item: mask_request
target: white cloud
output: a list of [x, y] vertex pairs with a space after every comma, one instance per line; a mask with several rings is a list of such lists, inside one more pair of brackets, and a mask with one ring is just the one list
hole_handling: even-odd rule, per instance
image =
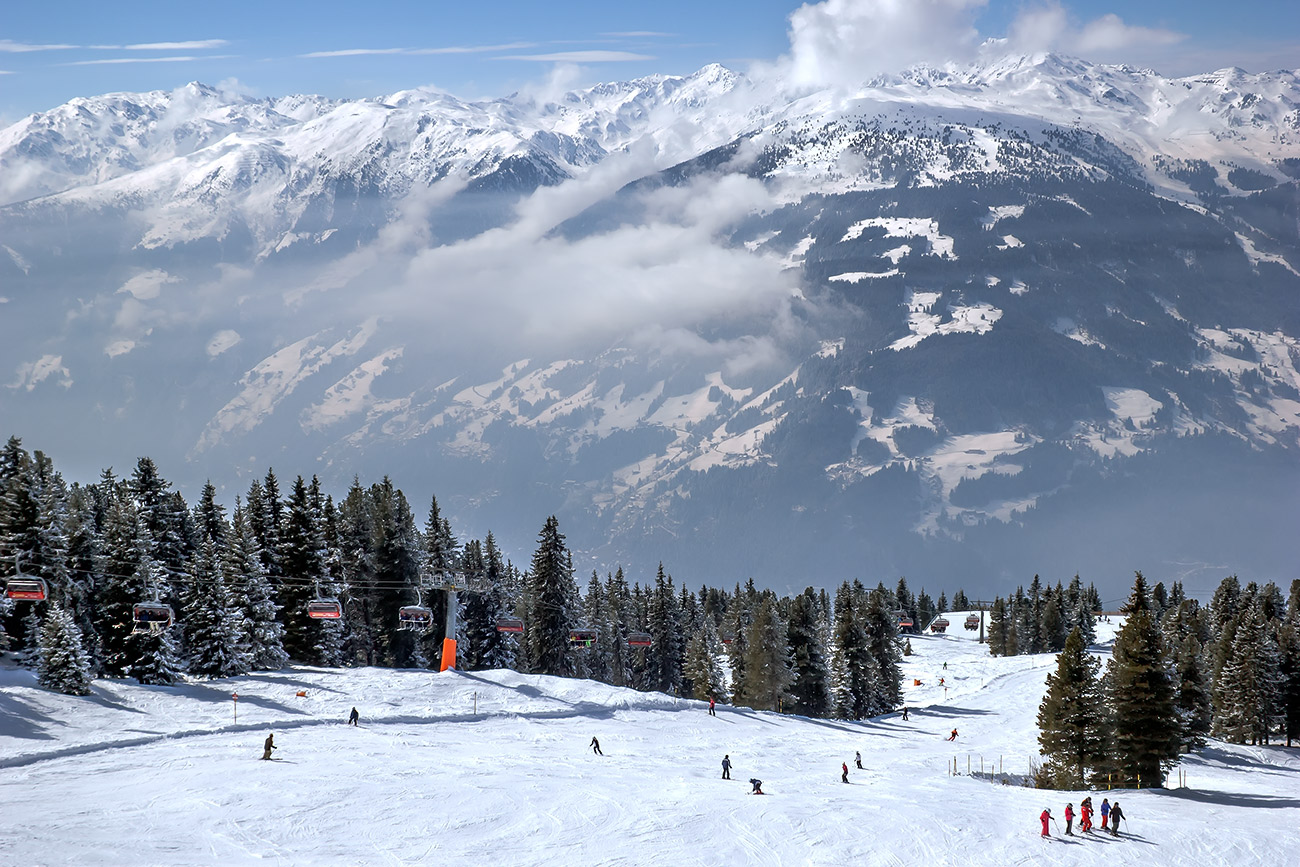
[[224, 39], [201, 40], [170, 42], [142, 43], [122, 46], [124, 50], [171, 50], [180, 51], [201, 50], [226, 46], [230, 43]]
[[68, 389], [73, 383], [69, 370], [63, 364], [61, 355], [51, 355], [47, 354], [34, 362], [22, 363], [17, 370], [17, 379], [8, 386], [14, 389], [23, 389], [30, 392], [39, 384], [53, 377], [58, 377], [57, 384]]
[[156, 299], [160, 293], [163, 286], [170, 283], [178, 282], [179, 278], [173, 277], [163, 270], [157, 269], [135, 275], [117, 290], [117, 294], [128, 294], [139, 300], [149, 300]]
[[5, 39], [0, 39], [0, 53], [23, 53], [56, 50], [77, 49], [80, 46], [68, 44], [35, 44], [21, 43]]
[[790, 15], [790, 39], [789, 72], [796, 86], [856, 86], [878, 74], [897, 71], [920, 62], [942, 62], [973, 57], [980, 39], [973, 21], [987, 0], [827, 0], [821, 3], [803, 5]]
[[579, 50], [560, 52], [525, 55], [506, 55], [494, 59], [503, 60], [532, 61], [568, 63], [623, 62], [645, 61], [657, 59], [653, 56], [624, 51], [606, 50]]
[[378, 55], [420, 56], [469, 54], [521, 49], [533, 47], [536, 43], [528, 42], [514, 42], [505, 44], [483, 45], [451, 46], [428, 48], [404, 48], [400, 47], [380, 48], [357, 48], [312, 52], [300, 55], [301, 58], [329, 58]]
[[221, 59], [229, 59], [235, 55], [216, 55], [194, 56], [187, 55], [185, 56], [151, 57], [130, 57], [108, 58], [96, 60], [86, 60], [67, 63], [61, 65], [68, 66], [118, 65], [125, 64], [187, 62]]
[[1183, 41], [1185, 35], [1169, 30], [1128, 25], [1117, 15], [1111, 13], [1079, 25], [1060, 3], [1052, 3], [1024, 9], [1013, 22], [1008, 33], [1007, 45], [1011, 50], [1025, 52], [1057, 51], [1097, 60], [1117, 59], [1120, 53], [1131, 50], [1173, 45]]

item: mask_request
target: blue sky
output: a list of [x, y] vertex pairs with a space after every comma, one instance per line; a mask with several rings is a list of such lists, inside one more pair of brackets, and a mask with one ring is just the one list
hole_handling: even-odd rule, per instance
[[[791, 52], [791, 0], [665, 0], [644, 4], [571, 0], [557, 4], [518, 0], [473, 4], [404, 0], [290, 2], [286, 0], [228, 0], [220, 4], [187, 4], [141, 0], [5, 3], [0, 29], [0, 123], [57, 105], [75, 96], [108, 92], [174, 88], [192, 80], [239, 86], [258, 96], [308, 92], [340, 97], [370, 96], [430, 84], [464, 97], [498, 96], [548, 76], [557, 63], [576, 64], [575, 84], [632, 77], [653, 72], [688, 73], [714, 60], [741, 69], [754, 60], [773, 61]], [[900, 4], [924, 11], [922, 33], [936, 22], [952, 36], [963, 27], [983, 38], [1005, 36], [1030, 19], [1040, 25], [1051, 18], [1052, 47], [1105, 62], [1122, 61], [1151, 66], [1167, 74], [1187, 74], [1234, 64], [1253, 71], [1300, 67], [1300, 4], [1281, 0], [1239, 0], [1232, 5], [1161, 0], [1034, 2], [986, 0], [825, 0], [808, 18], [814, 30], [846, 15], [870, 23], [878, 12]], [[1102, 17], [1117, 12], [1122, 21]]]

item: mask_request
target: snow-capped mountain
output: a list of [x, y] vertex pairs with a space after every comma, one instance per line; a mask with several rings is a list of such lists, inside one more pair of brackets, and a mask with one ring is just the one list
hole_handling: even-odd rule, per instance
[[[369, 100], [255, 99], [204, 88], [80, 99], [0, 131], [0, 277], [9, 383], [0, 404], [28, 445], [103, 465], [147, 451], [176, 477], [215, 478], [235, 491], [268, 465], [337, 482], [387, 472], [422, 497], [431, 490], [469, 533], [492, 530], [526, 547], [542, 516], [558, 511], [592, 566], [673, 560], [677, 568], [802, 585], [850, 575], [1111, 570], [1285, 569], [1297, 550], [1280, 528], [1300, 503], [1300, 243], [1295, 217], [1300, 166], [1300, 84], [1293, 73], [1222, 72], [1182, 79], [1044, 54], [964, 67], [914, 68], [850, 91], [797, 92], [712, 65], [689, 77], [658, 76], [552, 96], [534, 93], [475, 103], [423, 88]], [[88, 449], [82, 431], [88, 417], [113, 447]]]

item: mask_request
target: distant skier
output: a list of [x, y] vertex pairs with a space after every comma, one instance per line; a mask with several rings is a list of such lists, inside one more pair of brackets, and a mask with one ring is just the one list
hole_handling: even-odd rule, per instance
[[951, 732], [950, 736], [945, 740], [950, 741], [954, 741], [957, 739], [958, 733], [957, 729], [955, 727]]
[[761, 788], [762, 781], [752, 777], [749, 781], [751, 783], [752, 789], [751, 794], [761, 795], [764, 794]]
[[1050, 837], [1049, 824], [1052, 817], [1049, 807], [1040, 814], [1041, 826], [1041, 836], [1045, 838]]
[[589, 746], [591, 746], [594, 754], [604, 756], [597, 738], [593, 736], [593, 737]]
[[348, 720], [348, 725], [355, 726], [359, 725], [359, 713], [355, 705], [351, 710]]
[[948, 669], [948, 663], [946, 660], [943, 664], [943, 669], [946, 670]]
[[909, 710], [907, 706], [904, 706], [902, 713], [902, 721], [908, 721], [909, 717]]
[[939, 685], [941, 686], [945, 686], [945, 678], [940, 676], [939, 681]]
[[1066, 825], [1065, 835], [1069, 836], [1073, 836], [1072, 831], [1072, 823], [1075, 815], [1072, 803], [1068, 803], [1065, 809], [1064, 814]]
[[268, 735], [268, 736], [264, 743], [264, 752], [261, 760], [272, 760], [271, 752], [277, 748], [273, 741], [273, 733]]
[[849, 782], [848, 777], [848, 768], [847, 763], [842, 763], [842, 782], [847, 784]]
[[862, 760], [861, 756], [860, 751], [855, 751], [855, 762], [857, 769], [861, 770], [864, 769], [862, 764]]
[[722, 779], [726, 780], [730, 780], [731, 763], [728, 755], [724, 755], [724, 759], [722, 761]]
[[1100, 809], [1101, 818], [1101, 822], [1100, 826], [1101, 830], [1107, 830], [1108, 818], [1111, 811], [1111, 805], [1107, 799], [1103, 799]]
[[715, 705], [715, 698], [711, 695], [709, 698], [709, 706], [708, 711], [710, 716], [716, 716]]
[[1118, 801], [1110, 805], [1109, 815], [1111, 825], [1110, 829], [1112, 836], [1119, 836], [1119, 827], [1121, 819], [1125, 818], [1123, 813], [1120, 808]]

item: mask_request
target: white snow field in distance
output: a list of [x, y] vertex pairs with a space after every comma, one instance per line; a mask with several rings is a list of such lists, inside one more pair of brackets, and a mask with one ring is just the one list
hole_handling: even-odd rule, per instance
[[[1046, 806], [1058, 817], [1087, 793], [1032, 790], [1019, 785], [1037, 751], [1035, 716], [1054, 655], [991, 658], [964, 626], [965, 612], [951, 612], [948, 635], [909, 637], [914, 654], [903, 661], [909, 722], [894, 714], [862, 722], [809, 719], [721, 706], [711, 718], [704, 703], [593, 683], [503, 671], [438, 673], [414, 670], [292, 668], [279, 672], [165, 688], [101, 679], [86, 699], [50, 693], [7, 658], [0, 674], [0, 863], [16, 865], [405, 864], [452, 865], [1126, 865], [1289, 865], [1300, 856], [1300, 750], [1217, 743], [1182, 762], [1187, 788], [1091, 793], [1120, 800], [1129, 822], [1121, 834], [1040, 840], [1038, 816]], [[263, 739], [274, 732], [278, 761], [260, 761]], [[1114, 624], [1102, 624], [1095, 653], [1107, 655]], [[733, 760], [732, 782], [720, 779], [723, 754]], [[763, 780], [764, 797], [748, 795], [751, 776]], [[352, 706], [360, 711], [359, 727], [345, 725]], [[840, 781], [841, 763], [850, 765], [849, 786]], [[587, 746], [599, 737], [603, 758]]]

